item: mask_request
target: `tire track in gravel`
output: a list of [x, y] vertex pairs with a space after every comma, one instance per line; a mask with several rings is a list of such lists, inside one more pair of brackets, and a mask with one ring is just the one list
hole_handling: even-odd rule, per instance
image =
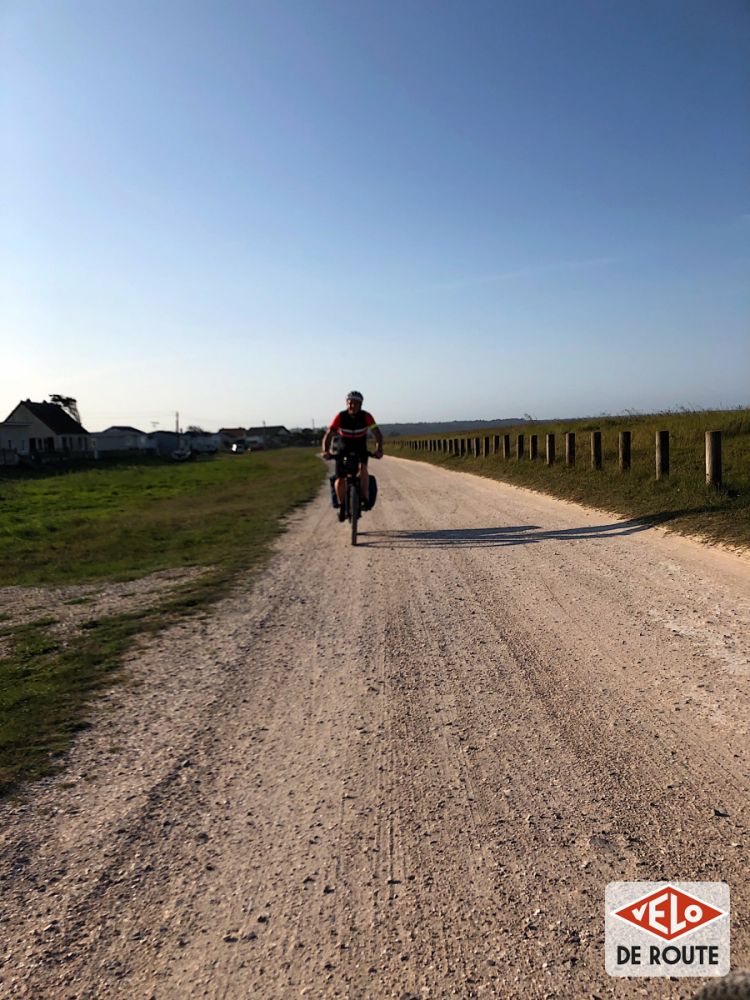
[[[748, 565], [604, 516], [477, 478], [389, 458], [379, 468], [379, 505], [363, 519], [362, 545], [352, 548], [323, 497], [294, 516], [264, 577], [251, 591], [239, 591], [202, 619], [169, 631], [138, 650], [130, 666], [138, 685], [112, 693], [110, 705], [72, 752], [70, 776], [41, 782], [26, 805], [0, 805], [0, 993], [22, 998], [256, 998], [403, 998], [690, 997], [694, 982], [608, 980], [603, 970], [602, 911], [605, 882], [622, 878], [725, 878], [733, 888], [733, 961], [749, 965], [746, 720], [750, 679]], [[714, 801], [731, 815], [714, 817]]]

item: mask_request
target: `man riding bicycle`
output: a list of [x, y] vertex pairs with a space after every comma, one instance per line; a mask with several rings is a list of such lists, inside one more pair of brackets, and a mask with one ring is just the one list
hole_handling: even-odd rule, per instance
[[322, 440], [323, 458], [328, 459], [333, 457], [330, 451], [331, 441], [335, 434], [340, 435], [341, 447], [336, 457], [336, 473], [335, 490], [339, 505], [339, 520], [343, 522], [345, 517], [346, 474], [344, 464], [346, 454], [355, 454], [359, 461], [359, 469], [361, 496], [365, 498], [369, 497], [369, 485], [367, 441], [368, 430], [373, 432], [377, 442], [376, 458], [381, 458], [383, 453], [383, 436], [372, 415], [362, 409], [363, 395], [357, 391], [350, 391], [346, 397], [346, 409], [337, 413]]

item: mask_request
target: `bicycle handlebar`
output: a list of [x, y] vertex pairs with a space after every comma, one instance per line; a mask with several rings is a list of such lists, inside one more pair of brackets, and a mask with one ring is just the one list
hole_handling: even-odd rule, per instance
[[[339, 456], [333, 454], [329, 452], [323, 452], [322, 457], [326, 460], [330, 460], [335, 459]], [[373, 458], [377, 460], [382, 459], [383, 455], [379, 455], [379, 456], [375, 453], [368, 451], [367, 454], [369, 458]]]

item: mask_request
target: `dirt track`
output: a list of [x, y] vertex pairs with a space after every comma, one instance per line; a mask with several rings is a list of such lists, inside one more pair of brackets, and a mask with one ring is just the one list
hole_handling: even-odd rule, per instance
[[497, 483], [390, 458], [377, 466], [382, 499], [363, 522], [362, 546], [352, 549], [324, 496], [295, 515], [266, 574], [252, 592], [239, 590], [209, 615], [176, 628], [140, 649], [130, 665], [136, 685], [116, 688], [72, 755], [67, 775], [38, 784], [24, 805], [0, 805], [0, 996], [17, 998], [228, 998], [470, 998], [689, 997], [696, 980], [612, 980], [603, 971], [603, 901], [606, 882], [617, 879], [725, 880], [732, 887], [732, 965], [750, 965], [749, 789], [750, 561]]

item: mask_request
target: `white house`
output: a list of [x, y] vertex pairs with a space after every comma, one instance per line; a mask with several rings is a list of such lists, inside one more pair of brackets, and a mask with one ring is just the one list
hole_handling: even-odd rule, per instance
[[93, 446], [89, 435], [85, 428], [58, 404], [47, 402], [36, 403], [28, 399], [19, 403], [0, 426], [0, 448], [15, 451], [19, 456], [44, 458], [49, 457], [84, 457], [92, 454]]

